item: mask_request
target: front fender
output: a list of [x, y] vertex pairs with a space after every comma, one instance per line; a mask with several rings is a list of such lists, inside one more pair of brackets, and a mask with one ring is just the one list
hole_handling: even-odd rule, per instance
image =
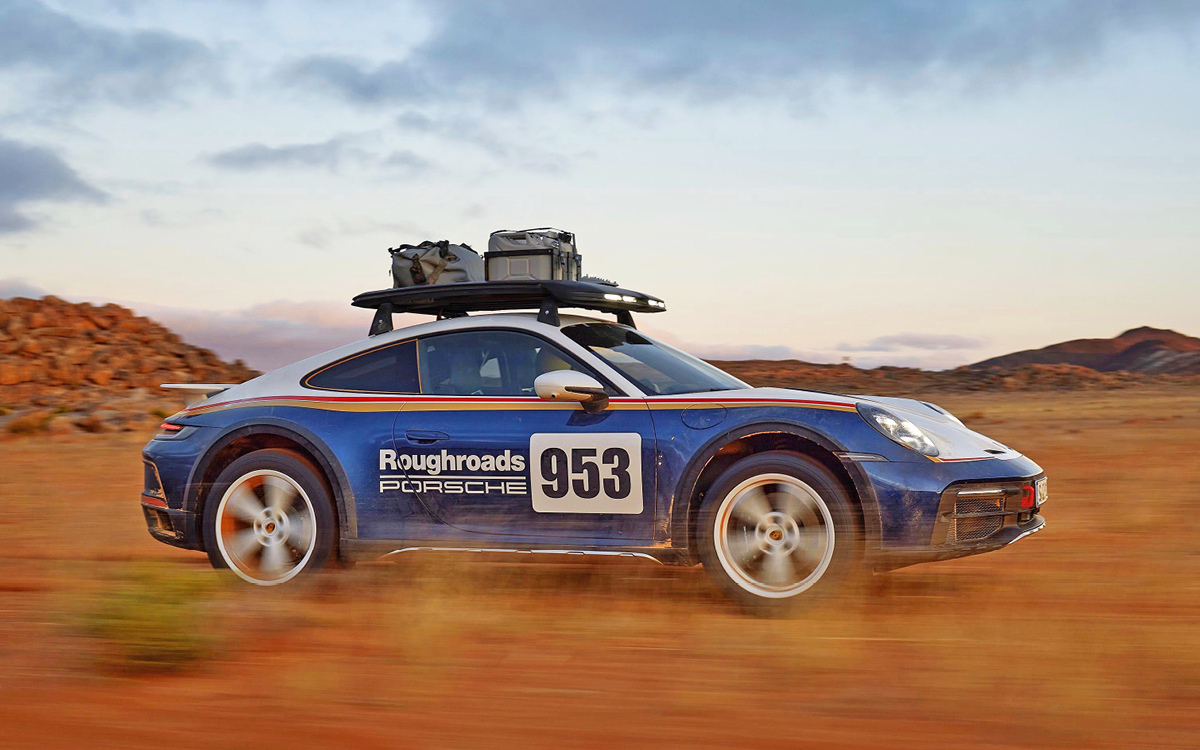
[[[673, 486], [670, 504], [670, 529], [673, 546], [682, 551], [690, 548], [692, 510], [698, 483], [704, 469], [723, 447], [738, 440], [760, 434], [784, 434], [813, 443], [832, 455], [849, 450], [846, 446], [830, 435], [811, 426], [784, 419], [740, 424], [709, 438], [688, 460]], [[849, 477], [861, 508], [868, 550], [877, 548], [881, 537], [880, 511], [871, 483], [858, 464], [844, 461], [840, 464]]]

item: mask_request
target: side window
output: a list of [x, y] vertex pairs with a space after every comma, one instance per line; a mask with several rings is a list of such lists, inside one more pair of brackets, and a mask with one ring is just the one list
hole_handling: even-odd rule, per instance
[[418, 341], [422, 393], [434, 395], [535, 396], [533, 384], [538, 375], [552, 370], [570, 369], [593, 374], [572, 356], [540, 338], [516, 331], [478, 330], [430, 336]]
[[415, 341], [411, 340], [367, 351], [341, 360], [314, 372], [307, 376], [302, 383], [306, 387], [324, 390], [376, 393], [420, 393]]

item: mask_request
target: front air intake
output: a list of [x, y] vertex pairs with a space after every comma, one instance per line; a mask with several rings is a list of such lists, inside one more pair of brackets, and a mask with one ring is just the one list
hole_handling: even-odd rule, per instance
[[987, 538], [1003, 527], [1005, 510], [1005, 495], [1000, 493], [974, 495], [965, 492], [959, 494], [955, 499], [954, 511], [946, 539], [947, 544], [953, 544], [979, 541]]

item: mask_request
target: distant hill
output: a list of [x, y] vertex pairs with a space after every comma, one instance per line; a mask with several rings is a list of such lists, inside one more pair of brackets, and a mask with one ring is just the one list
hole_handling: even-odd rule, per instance
[[[178, 395], [157, 388], [163, 382], [241, 382], [259, 374], [238, 360], [228, 364], [211, 351], [190, 345], [162, 325], [116, 305], [73, 304], [50, 296], [40, 299], [0, 299], [0, 442], [19, 435], [151, 430], [165, 417], [183, 406]], [[713, 364], [754, 385], [869, 394], [922, 397], [935, 392], [1105, 389], [1168, 384], [1200, 385], [1200, 339], [1167, 330], [1139, 327], [1112, 339], [1085, 339], [1013, 354], [953, 370], [933, 371], [896, 367], [861, 369], [847, 364], [829, 365], [790, 360], [717, 361]]]
[[1084, 367], [1101, 372], [1128, 372], [1150, 374], [1200, 375], [1200, 339], [1167, 329], [1141, 327], [1126, 331], [1117, 337], [1106, 339], [1079, 339], [1056, 344], [1040, 349], [1023, 351], [993, 358], [968, 366], [972, 369], [1000, 368], [1009, 369], [1033, 365], [1071, 365]]

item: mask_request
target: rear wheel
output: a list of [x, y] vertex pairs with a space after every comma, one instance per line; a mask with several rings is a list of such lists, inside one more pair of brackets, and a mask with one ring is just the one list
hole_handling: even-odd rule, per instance
[[258, 450], [239, 458], [222, 471], [208, 496], [204, 516], [204, 541], [210, 561], [215, 568], [228, 568], [245, 581], [264, 586], [281, 584], [309, 571], [321, 568], [330, 558], [335, 542], [334, 516], [329, 492], [316, 469], [302, 457], [287, 450]]
[[742, 603], [765, 613], [782, 612], [826, 598], [858, 563], [860, 545], [856, 517], [844, 487], [824, 466], [806, 456], [772, 451], [743, 459], [726, 470], [711, 487], [701, 508], [698, 545], [704, 568], [725, 593]]

